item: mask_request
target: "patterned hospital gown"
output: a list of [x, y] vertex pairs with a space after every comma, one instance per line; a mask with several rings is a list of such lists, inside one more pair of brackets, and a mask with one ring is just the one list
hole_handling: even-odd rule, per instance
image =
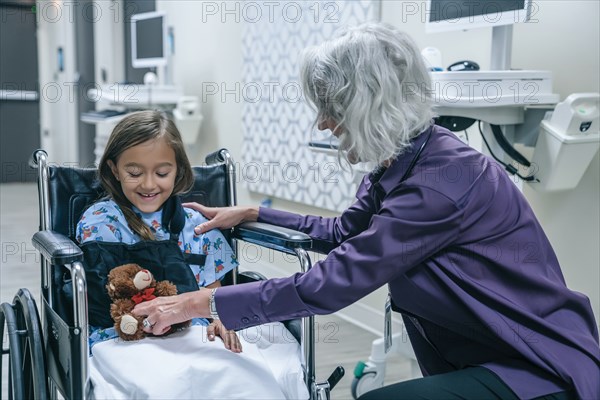
[[[239, 264], [231, 248], [219, 230], [212, 230], [200, 235], [195, 234], [194, 227], [208, 220], [203, 215], [196, 211], [185, 207], [185, 225], [179, 237], [178, 244], [183, 253], [206, 254], [205, 265], [190, 265], [199, 287], [203, 287], [215, 282], [220, 279]], [[128, 225], [124, 215], [117, 204], [112, 200], [106, 200], [94, 204], [85, 211], [77, 226], [76, 239], [80, 244], [92, 241], [97, 241], [132, 244], [142, 240]], [[155, 236], [156, 240], [169, 240], [169, 233], [162, 227], [162, 210], [152, 213], [143, 213], [134, 208], [135, 212], [140, 216], [145, 224], [150, 227]], [[115, 338], [114, 328], [100, 329], [92, 327], [90, 337], [90, 348], [98, 342]], [[193, 324], [206, 325], [206, 319], [194, 319]]]
[[[184, 207], [186, 220], [184, 228], [179, 237], [178, 244], [183, 253], [202, 254], [206, 255], [205, 265], [189, 265], [200, 287], [204, 287], [220, 279], [239, 264], [235, 255], [219, 230], [212, 230], [200, 235], [195, 234], [194, 227], [208, 220], [197, 211]], [[117, 204], [111, 200], [97, 202], [85, 211], [77, 226], [76, 240], [81, 244], [91, 241], [113, 242], [129, 244], [135, 244], [142, 239], [130, 229], [124, 215]], [[162, 226], [162, 210], [151, 213], [143, 213], [134, 208], [134, 210], [150, 228], [155, 235], [156, 240], [169, 240], [169, 234]]]

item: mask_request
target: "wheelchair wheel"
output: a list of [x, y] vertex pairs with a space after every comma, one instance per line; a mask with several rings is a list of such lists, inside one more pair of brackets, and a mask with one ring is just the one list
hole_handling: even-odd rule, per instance
[[[21, 382], [23, 381], [20, 366], [22, 362], [21, 348], [17, 330], [17, 319], [11, 304], [3, 303], [0, 307], [0, 336], [4, 341], [4, 327], [6, 326], [7, 330], [8, 348], [4, 348], [3, 342], [2, 355], [8, 355], [8, 374], [7, 391], [9, 400], [15, 399], [25, 398], [23, 394], [24, 390]], [[3, 380], [0, 383], [0, 394], [4, 395], [5, 389], [2, 384]], [[3, 378], [2, 371], [2, 363], [0, 363], [0, 378]]]
[[3, 350], [3, 354], [8, 354], [9, 359], [8, 364], [8, 399], [23, 399], [32, 398], [46, 400], [48, 396], [47, 378], [40, 321], [35, 303], [28, 289], [20, 289], [15, 297], [12, 305], [5, 303], [1, 305], [0, 326], [0, 336], [4, 338], [4, 326], [7, 326], [8, 349]]
[[353, 399], [356, 399], [365, 393], [371, 390], [376, 389], [371, 385], [375, 378], [376, 373], [368, 373], [363, 375], [359, 378], [354, 377], [351, 386], [351, 392]]

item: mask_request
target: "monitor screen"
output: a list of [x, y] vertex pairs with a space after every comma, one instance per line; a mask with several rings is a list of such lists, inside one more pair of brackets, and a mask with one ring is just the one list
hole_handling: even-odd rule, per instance
[[165, 20], [166, 13], [157, 11], [132, 15], [131, 20], [131, 36], [132, 64], [134, 68], [157, 67], [166, 65], [167, 61], [167, 53], [166, 38], [167, 32]]
[[454, 30], [465, 30], [474, 28], [489, 27], [511, 24], [521, 22], [526, 22], [529, 18], [530, 0], [429, 0], [426, 9], [427, 21], [426, 28], [427, 32], [440, 32]]

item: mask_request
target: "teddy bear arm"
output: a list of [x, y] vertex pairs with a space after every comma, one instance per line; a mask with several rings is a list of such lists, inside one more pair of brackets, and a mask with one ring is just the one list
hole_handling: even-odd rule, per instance
[[155, 294], [159, 297], [166, 296], [172, 296], [177, 294], [177, 288], [175, 285], [168, 281], [159, 281], [161, 282], [157, 282]]
[[131, 299], [119, 299], [112, 303], [110, 312], [111, 316], [114, 321], [114, 327], [119, 337], [123, 340], [128, 341], [139, 340], [146, 336], [144, 330], [143, 332], [142, 323], [143, 317], [135, 316], [130, 312], [134, 308], [135, 304]]
[[134, 307], [135, 307], [135, 303], [130, 299], [116, 299], [111, 305], [110, 309], [111, 317], [114, 319], [125, 314], [129, 314]]

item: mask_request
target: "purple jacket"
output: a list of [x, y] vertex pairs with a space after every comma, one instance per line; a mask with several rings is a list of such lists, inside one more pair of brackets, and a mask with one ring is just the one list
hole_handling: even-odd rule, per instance
[[429, 134], [429, 129], [415, 139], [411, 150], [398, 157], [387, 169], [367, 175], [358, 189], [355, 203], [338, 218], [325, 218], [301, 215], [261, 208], [258, 220], [304, 232], [313, 237], [313, 249], [329, 254], [305, 273], [258, 283], [225, 287], [216, 292], [216, 307], [226, 327], [238, 329], [267, 322], [336, 312], [387, 283], [396, 307], [402, 312], [413, 347], [424, 375], [441, 373], [479, 364], [493, 371], [521, 398], [530, 398], [574, 388], [581, 399], [600, 399], [600, 351], [598, 345], [598, 332], [588, 298], [567, 288], [555, 253], [525, 198], [497, 163], [464, 144], [447, 130], [434, 125], [429, 140], [404, 182], [399, 182]]

